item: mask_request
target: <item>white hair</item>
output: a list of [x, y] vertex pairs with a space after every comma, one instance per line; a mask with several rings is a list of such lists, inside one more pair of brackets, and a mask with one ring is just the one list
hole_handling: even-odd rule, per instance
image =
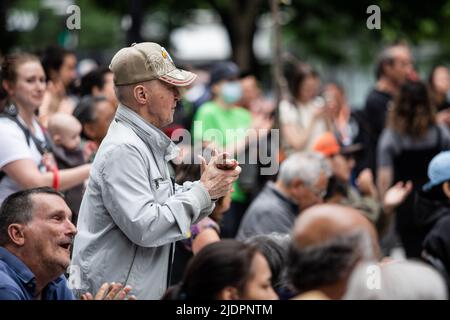
[[447, 287], [444, 278], [434, 269], [430, 266], [418, 261], [404, 260], [406, 261], [398, 261], [388, 262], [384, 264], [370, 263], [366, 262], [361, 264], [355, 268], [350, 278], [344, 299], [349, 300], [446, 300], [448, 296]]
[[299, 152], [293, 154], [281, 163], [279, 174], [279, 178], [285, 185], [289, 185], [294, 178], [300, 178], [302, 182], [309, 186], [314, 186], [317, 182], [322, 171], [327, 177], [330, 177], [332, 173], [331, 167], [322, 154], [311, 152]]

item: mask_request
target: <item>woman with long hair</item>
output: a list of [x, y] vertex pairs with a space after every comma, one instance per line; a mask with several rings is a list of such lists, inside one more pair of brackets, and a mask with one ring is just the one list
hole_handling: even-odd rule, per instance
[[169, 289], [163, 299], [170, 300], [271, 300], [278, 298], [272, 287], [271, 282], [271, 272], [267, 261], [263, 254], [254, 246], [248, 245], [235, 240], [224, 240], [207, 245], [196, 255], [195, 255], [188, 265], [181, 283]]
[[400, 181], [413, 181], [413, 191], [407, 198], [403, 204], [398, 207], [395, 222], [397, 232], [408, 257], [420, 257], [421, 246], [425, 233], [414, 221], [414, 195], [427, 181], [427, 166], [431, 159], [439, 152], [450, 148], [450, 133], [446, 127], [437, 125], [435, 119], [436, 111], [426, 84], [419, 81], [408, 81], [401, 87], [400, 92], [389, 112], [387, 126], [382, 133], [378, 147], [378, 186], [381, 198], [390, 186]]

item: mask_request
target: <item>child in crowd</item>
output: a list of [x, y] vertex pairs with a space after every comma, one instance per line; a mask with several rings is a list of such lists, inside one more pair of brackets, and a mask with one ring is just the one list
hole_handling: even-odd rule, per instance
[[[53, 153], [59, 169], [73, 168], [85, 163], [82, 151], [80, 147], [80, 135], [82, 127], [79, 121], [72, 115], [64, 113], [56, 113], [50, 117], [48, 124], [48, 131], [53, 142]], [[73, 213], [73, 221], [75, 224], [82, 198], [83, 192], [83, 183], [64, 192], [66, 201]]]

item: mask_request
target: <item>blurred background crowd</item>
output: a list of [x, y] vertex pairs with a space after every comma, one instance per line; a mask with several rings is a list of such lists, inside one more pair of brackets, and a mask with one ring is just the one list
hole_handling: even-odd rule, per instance
[[[189, 239], [177, 242], [171, 280], [173, 285], [166, 294], [165, 299], [206, 299], [210, 298], [273, 299], [446, 299], [450, 277], [450, 104], [449, 44], [446, 24], [450, 19], [450, 1], [437, 1], [427, 4], [380, 1], [382, 28], [370, 31], [366, 26], [368, 2], [262, 1], [148, 1], [132, 0], [124, 2], [94, 1], [6, 1], [0, 3], [0, 54], [1, 66], [0, 110], [0, 203], [14, 191], [41, 186], [58, 186], [64, 193], [75, 223], [92, 162], [118, 107], [109, 61], [117, 49], [135, 42], [154, 41], [166, 46], [176, 64], [198, 74], [196, 82], [184, 91], [175, 111], [174, 122], [163, 130], [170, 137], [179, 128], [190, 131], [192, 140], [227, 151], [235, 157], [268, 147], [260, 141], [273, 138], [268, 129], [280, 129], [278, 148], [266, 150], [281, 167], [275, 175], [263, 175], [260, 170], [268, 165], [259, 159], [255, 164], [241, 163], [242, 173], [229, 195], [218, 200], [212, 215], [192, 227]], [[174, 179], [178, 184], [200, 179], [200, 166], [186, 161], [172, 165]], [[81, 30], [68, 30], [66, 8], [73, 4], [80, 6]], [[382, 280], [381, 289], [373, 290], [367, 286], [368, 269], [375, 267]], [[242, 143], [235, 144], [227, 129], [254, 129], [258, 134], [240, 136]], [[209, 128], [223, 132], [222, 141], [208, 141], [204, 134]], [[190, 161], [194, 156], [187, 147], [182, 155]], [[274, 39], [281, 41], [281, 53], [275, 50]], [[277, 65], [283, 72], [279, 77], [272, 71]], [[281, 31], [278, 35], [274, 24], [277, 19]], [[58, 181], [50, 173], [59, 169]]]

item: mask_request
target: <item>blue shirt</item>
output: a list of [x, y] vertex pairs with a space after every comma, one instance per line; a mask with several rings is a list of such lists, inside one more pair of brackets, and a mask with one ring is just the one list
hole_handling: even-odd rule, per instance
[[[0, 246], [0, 300], [33, 300], [35, 295], [35, 276], [31, 271], [21, 260], [4, 248]], [[66, 278], [62, 274], [61, 276], [47, 285], [43, 290], [41, 296], [42, 300], [75, 300], [72, 292], [67, 286]]]

